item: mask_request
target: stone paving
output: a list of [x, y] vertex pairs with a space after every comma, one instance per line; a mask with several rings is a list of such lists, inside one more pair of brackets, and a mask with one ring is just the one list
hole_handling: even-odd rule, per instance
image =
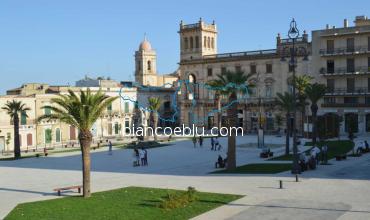
[[[319, 166], [318, 170], [305, 172], [301, 177], [301, 181], [296, 183], [289, 172], [282, 173], [275, 175], [243, 175], [207, 174], [213, 170], [214, 163], [219, 153], [224, 154], [226, 149], [221, 152], [210, 151], [209, 139], [205, 139], [204, 148], [194, 148], [191, 141], [180, 141], [166, 147], [149, 149], [149, 167], [132, 167], [133, 155], [132, 150], [116, 149], [111, 156], [104, 149], [92, 153], [92, 190], [96, 192], [128, 186], [138, 186], [163, 188], [184, 189], [189, 186], [194, 186], [200, 191], [241, 194], [246, 196], [232, 203], [202, 214], [194, 219], [370, 219], [370, 172], [368, 171], [370, 163], [370, 153], [359, 158], [350, 158], [346, 161], [331, 161], [332, 165], [326, 166]], [[24, 159], [17, 161], [0, 161], [0, 219], [13, 209], [18, 203], [56, 198], [53, 188], [72, 185], [81, 184], [81, 160], [79, 152], [71, 152], [52, 155], [48, 157]], [[237, 159], [239, 164], [265, 162], [257, 156], [260, 150], [253, 147], [237, 148]], [[238, 145], [253, 142], [257, 139], [252, 136], [238, 137]], [[270, 136], [264, 141], [274, 143], [284, 143], [284, 137], [276, 137]], [[276, 155], [284, 152], [284, 147], [273, 148]], [[284, 180], [284, 189], [278, 189], [278, 180]], [[226, 137], [219, 142], [226, 147]], [[67, 193], [74, 196], [76, 193]]]

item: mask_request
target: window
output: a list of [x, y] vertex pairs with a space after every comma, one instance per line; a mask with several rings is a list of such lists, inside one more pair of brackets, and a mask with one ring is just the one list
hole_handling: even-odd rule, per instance
[[21, 125], [26, 125], [27, 123], [27, 116], [26, 112], [22, 111], [21, 114]]
[[368, 72], [370, 72], [370, 57], [368, 57]]
[[107, 111], [111, 112], [112, 110], [112, 104], [109, 104], [107, 107]]
[[125, 113], [129, 113], [129, 102], [125, 102], [124, 105], [124, 111]]
[[354, 72], [355, 72], [355, 62], [353, 58], [348, 58], [347, 61], [347, 72], [351, 73]]
[[47, 144], [51, 143], [52, 139], [52, 130], [50, 129], [45, 129], [44, 134], [45, 132], [45, 143]]
[[108, 135], [112, 135], [112, 123], [108, 123]]
[[207, 42], [207, 37], [205, 35], [204, 38], [203, 47], [206, 48]]
[[268, 98], [272, 97], [272, 86], [270, 85], [266, 85], [265, 90], [265, 96]]
[[115, 135], [118, 135], [119, 133], [119, 124], [117, 123], [114, 124], [114, 129]]
[[370, 37], [368, 37], [368, 51], [370, 51]]
[[365, 122], [366, 126], [366, 132], [370, 132], [370, 114], [366, 114], [366, 124]]
[[151, 60], [147, 61], [147, 70], [150, 71], [151, 71], [152, 67], [151, 66], [151, 61], [149, 61]]
[[368, 87], [368, 92], [370, 92], [370, 78], [368, 78], [368, 83], [367, 81]]
[[327, 104], [334, 104], [336, 102], [335, 97], [325, 97], [324, 99], [324, 103]]
[[50, 115], [51, 113], [51, 108], [47, 106], [45, 107], [44, 108], [44, 114], [46, 115]]
[[236, 65], [238, 66], [235, 66], [235, 72], [242, 72], [242, 69], [240, 65]]
[[358, 132], [358, 115], [354, 113], [349, 113], [345, 114], [345, 132], [349, 132], [349, 130], [352, 130], [353, 133], [354, 131], [354, 133]]
[[354, 104], [358, 103], [358, 97], [344, 97], [344, 103], [349, 104]]
[[125, 133], [128, 133], [126, 134], [130, 133], [130, 123], [129, 119], [126, 119], [125, 122]]
[[354, 38], [348, 38], [347, 41], [347, 52], [354, 52], [354, 45], [355, 47], [354, 42]]
[[208, 68], [207, 71], [207, 76], [212, 76], [213, 74], [213, 69], [212, 68]]
[[55, 132], [56, 137], [56, 141], [57, 143], [61, 142], [61, 135], [60, 128], [57, 128]]
[[257, 65], [254, 64], [250, 65], [250, 73], [254, 74], [258, 71], [256, 71], [256, 66]]
[[190, 37], [190, 49], [193, 49], [194, 47], [193, 37]]
[[215, 47], [214, 42], [214, 38], [212, 36], [211, 41], [211, 45], [212, 49], [214, 49], [214, 45]]
[[227, 71], [226, 67], [221, 67], [221, 74], [225, 74]]
[[272, 64], [266, 64], [266, 73], [272, 73]]
[[330, 54], [334, 53], [334, 40], [327, 40], [327, 53]]
[[355, 79], [353, 78], [347, 78], [347, 92], [355, 92]]
[[199, 48], [199, 38], [197, 35], [195, 38], [195, 48]]
[[334, 92], [335, 88], [335, 79], [327, 79], [327, 88], [328, 92]]
[[334, 73], [335, 69], [335, 65], [333, 60], [327, 60], [327, 73]]
[[141, 61], [138, 61], [137, 64], [137, 68], [139, 72], [141, 69]]
[[188, 44], [188, 39], [186, 36], [184, 39], [184, 49], [188, 49], [189, 45]]
[[207, 42], [207, 47], [210, 48], [211, 48], [210, 43], [211, 45], [210, 41], [210, 37], [208, 37]]

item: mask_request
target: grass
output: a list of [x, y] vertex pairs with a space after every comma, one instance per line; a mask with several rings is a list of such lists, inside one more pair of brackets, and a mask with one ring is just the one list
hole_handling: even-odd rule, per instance
[[249, 164], [237, 167], [236, 169], [229, 171], [225, 169], [216, 171], [212, 173], [218, 174], [223, 173], [246, 174], [274, 174], [290, 170], [292, 168], [292, 164], [290, 163], [262, 163], [260, 164]]
[[162, 200], [169, 193], [175, 193], [180, 191], [174, 190], [157, 189], [151, 188], [127, 187], [127, 188], [95, 193], [90, 198], [86, 199], [79, 197], [68, 197], [57, 199], [35, 202], [21, 204], [15, 207], [4, 220], [20, 220], [24, 219], [31, 220], [44, 220], [48, 219], [69, 220], [86, 220], [84, 219], [95, 220], [126, 219], [188, 219], [225, 204], [242, 197], [238, 195], [234, 195], [207, 193], [197, 192], [197, 200], [189, 204], [184, 207], [168, 210], [163, 209], [158, 207]]
[[[353, 142], [352, 142], [348, 140], [337, 140], [335, 141], [329, 141], [319, 142], [316, 144], [320, 147], [324, 145], [325, 143], [328, 147], [328, 158], [329, 160], [335, 158], [335, 156], [339, 155], [346, 154], [351, 151], [354, 145]], [[275, 161], [292, 161], [293, 157], [290, 153], [289, 155], [284, 155], [276, 157], [270, 159], [268, 160]], [[307, 141], [306, 146], [311, 146], [312, 144], [312, 142], [308, 142]]]

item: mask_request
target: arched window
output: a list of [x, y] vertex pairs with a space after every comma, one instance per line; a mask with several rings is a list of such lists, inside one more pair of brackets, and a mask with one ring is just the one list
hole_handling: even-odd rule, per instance
[[189, 85], [188, 97], [189, 100], [192, 100], [196, 98], [196, 79], [194, 75], [192, 74], [191, 73], [188, 77]]
[[151, 60], [147, 61], [147, 70], [150, 71], [151, 71], [151, 61], [149, 61]]
[[199, 38], [197, 35], [195, 38], [195, 48], [199, 48]]
[[207, 43], [207, 47], [210, 48], [210, 37], [208, 37]]
[[207, 42], [207, 38], [208, 37], [204, 36], [204, 40], [203, 47], [206, 48]]
[[188, 45], [189, 47], [188, 43], [188, 39], [186, 36], [184, 39], [184, 49], [188, 49]]
[[61, 140], [61, 133], [59, 128], [57, 128], [55, 132], [56, 141], [58, 144]]
[[48, 128], [44, 130], [44, 133], [45, 143], [48, 144], [52, 142], [52, 130]]
[[214, 48], [214, 38], [212, 36], [211, 41], [211, 46], [213, 50]]
[[193, 40], [193, 37], [190, 37], [190, 49], [193, 49], [194, 47], [193, 42], [194, 44]]

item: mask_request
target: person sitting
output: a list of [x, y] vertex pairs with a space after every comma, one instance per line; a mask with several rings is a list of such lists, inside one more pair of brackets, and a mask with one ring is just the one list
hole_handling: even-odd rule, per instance
[[369, 144], [368, 143], [366, 139], [364, 142], [365, 148], [365, 152], [370, 152]]
[[317, 160], [315, 156], [311, 155], [311, 157], [309, 159], [308, 163], [308, 167], [313, 170], [317, 168], [316, 167], [317, 161], [316, 163]]
[[314, 160], [315, 158], [316, 164], [319, 164], [319, 157], [321, 150], [315, 145], [311, 150], [311, 158], [312, 156]]
[[356, 151], [356, 154], [361, 155], [364, 151], [364, 141], [363, 143], [362, 141], [358, 143]]
[[215, 168], [224, 168], [225, 166], [225, 160], [220, 156], [222, 155], [219, 155], [216, 163], [215, 164]]
[[307, 157], [305, 153], [304, 152], [300, 154], [299, 157], [299, 164], [301, 168], [302, 172], [303, 171], [307, 170]]

